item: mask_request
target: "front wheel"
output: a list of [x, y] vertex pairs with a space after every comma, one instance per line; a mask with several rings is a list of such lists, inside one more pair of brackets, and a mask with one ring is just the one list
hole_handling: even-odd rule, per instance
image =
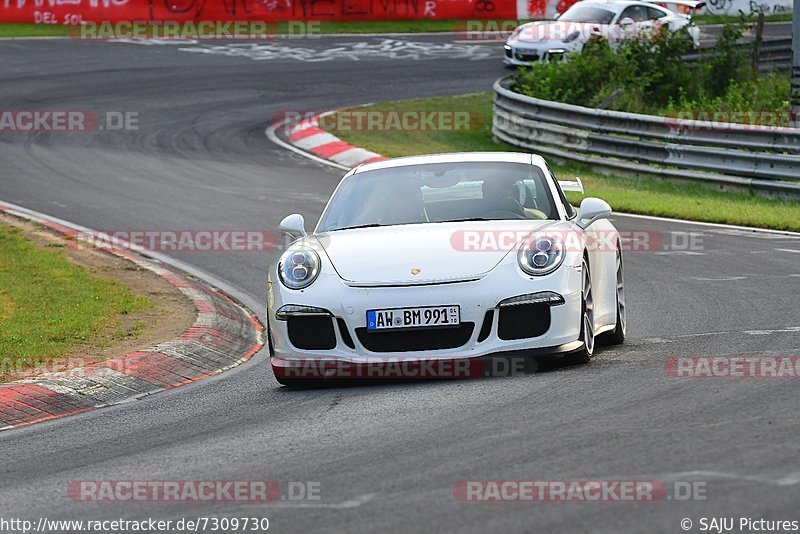
[[624, 342], [626, 335], [626, 310], [624, 286], [624, 281], [623, 262], [621, 250], [618, 245], [616, 260], [616, 324], [615, 329], [597, 337], [600, 341], [602, 337], [602, 342], [607, 345], [618, 345]]
[[570, 359], [570, 363], [583, 364], [589, 362], [593, 355], [595, 342], [594, 329], [594, 311], [591, 279], [588, 261], [584, 258], [582, 265], [582, 303], [581, 326], [579, 340], [583, 341], [583, 345], [578, 351], [574, 353]]
[[275, 373], [274, 375], [278, 383], [283, 386], [295, 389], [314, 389], [322, 387], [324, 383], [323, 379], [317, 379], [295, 378], [296, 377], [289, 378]]

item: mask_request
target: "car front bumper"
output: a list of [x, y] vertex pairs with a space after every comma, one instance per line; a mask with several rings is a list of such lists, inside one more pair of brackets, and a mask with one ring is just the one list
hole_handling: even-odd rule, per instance
[[517, 66], [525, 66], [546, 61], [563, 60], [567, 54], [579, 52], [582, 50], [582, 43], [577, 41], [566, 43], [557, 40], [536, 42], [531, 42], [510, 40], [504, 46], [504, 63], [508, 65]]
[[[579, 269], [566, 263], [549, 275], [537, 277], [525, 275], [512, 263], [500, 265], [478, 280], [430, 285], [391, 287], [354, 287], [345, 283], [335, 273], [323, 272], [310, 288], [300, 291], [286, 289], [275, 277], [271, 277], [269, 289], [268, 321], [273, 367], [277, 370], [291, 362], [311, 360], [356, 363], [370, 363], [393, 360], [411, 361], [466, 360], [491, 356], [514, 354], [541, 355], [575, 350], [580, 331], [581, 303], [581, 274]], [[460, 305], [461, 325], [458, 329], [418, 329], [391, 334], [365, 331], [367, 310], [445, 305]], [[278, 316], [276, 312], [286, 305], [314, 307], [330, 313], [305, 322], [309, 327], [307, 331], [302, 330], [304, 321]], [[510, 305], [503, 303], [507, 298], [552, 292], [562, 297], [563, 302]], [[530, 324], [524, 323], [530, 311]]]

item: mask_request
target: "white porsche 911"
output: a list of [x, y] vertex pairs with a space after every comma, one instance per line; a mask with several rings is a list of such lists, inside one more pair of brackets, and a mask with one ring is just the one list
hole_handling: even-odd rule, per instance
[[693, 11], [704, 6], [705, 1], [685, 0], [673, 0], [666, 2], [655, 0], [584, 0], [574, 4], [555, 20], [526, 23], [516, 28], [509, 37], [504, 47], [505, 53], [504, 61], [507, 65], [522, 66], [549, 60], [566, 58], [568, 54], [582, 51], [587, 42], [600, 39], [612, 44], [641, 35], [653, 35], [658, 28], [665, 26], [671, 32], [681, 32], [690, 42], [690, 47], [697, 49], [700, 45], [700, 29], [692, 23], [691, 15], [668, 9], [657, 4], [682, 5]]
[[302, 215], [294, 214], [282, 220], [279, 231], [295, 239], [268, 272], [268, 339], [274, 373], [281, 384], [299, 384], [307, 381], [286, 371], [306, 362], [363, 363], [399, 357], [404, 361], [467, 360], [496, 356], [528, 358], [568, 355], [584, 363], [592, 356], [599, 334], [611, 343], [622, 343], [626, 330], [622, 256], [618, 233], [608, 219], [612, 209], [602, 199], [585, 198], [577, 211], [567, 201], [563, 190], [583, 190], [580, 181], [559, 183], [541, 156], [519, 153], [459, 153], [399, 158], [361, 165], [346, 174], [331, 197], [312, 233], [306, 233]]

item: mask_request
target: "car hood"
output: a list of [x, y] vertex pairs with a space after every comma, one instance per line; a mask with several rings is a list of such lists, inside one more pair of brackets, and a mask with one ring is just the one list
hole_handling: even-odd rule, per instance
[[533, 43], [558, 40], [556, 41], [561, 41], [573, 32], [578, 31], [584, 40], [594, 33], [598, 33], [603, 34], [604, 30], [610, 26], [606, 24], [573, 22], [555, 21], [545, 21], [524, 26], [520, 34], [514, 37], [513, 41]]
[[479, 279], [492, 270], [528, 233], [549, 228], [559, 223], [551, 220], [512, 220], [508, 221], [489, 221], [416, 224], [335, 231], [317, 234], [317, 238], [338, 274], [347, 284], [360, 286], [411, 285], [452, 282]]

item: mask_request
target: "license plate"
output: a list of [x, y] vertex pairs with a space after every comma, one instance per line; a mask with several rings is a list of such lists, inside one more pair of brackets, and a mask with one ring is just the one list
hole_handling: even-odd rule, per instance
[[367, 310], [367, 327], [368, 331], [392, 329], [456, 326], [460, 326], [460, 306], [438, 306], [373, 310]]

